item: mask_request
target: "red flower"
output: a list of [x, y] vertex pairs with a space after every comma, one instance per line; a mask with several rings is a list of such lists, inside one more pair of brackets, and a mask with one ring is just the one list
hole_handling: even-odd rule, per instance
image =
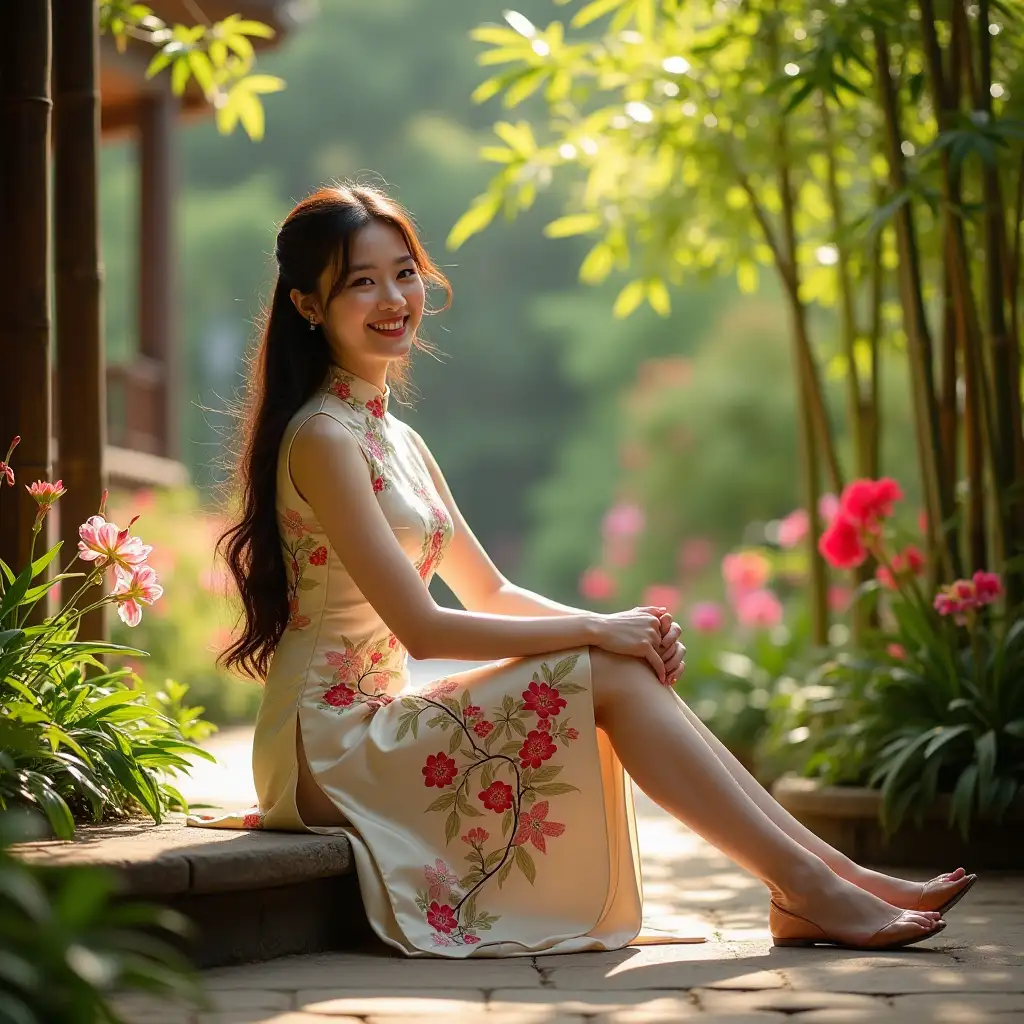
[[466, 933], [463, 937], [463, 941], [467, 944], [474, 944], [480, 941], [480, 937], [476, 935]]
[[261, 812], [255, 812], [244, 815], [242, 824], [245, 829], [258, 829], [262, 827], [263, 817]]
[[330, 390], [335, 396], [343, 400], [348, 400], [351, 396], [351, 390], [349, 384], [344, 381], [335, 379], [332, 383]]
[[843, 569], [853, 568], [862, 564], [868, 554], [856, 525], [842, 514], [838, 514], [819, 539], [818, 548], [822, 555], [833, 567]]
[[323, 696], [324, 701], [330, 705], [336, 707], [346, 707], [352, 704], [355, 698], [355, 690], [343, 684], [339, 684], [332, 687], [325, 692]]
[[977, 598], [979, 604], [989, 604], [1002, 595], [1003, 589], [999, 575], [995, 573], [980, 571], [976, 571], [973, 577], [973, 581]]
[[458, 923], [452, 907], [447, 905], [442, 905], [435, 901], [430, 904], [427, 914], [427, 921], [432, 928], [445, 933], [450, 933], [457, 927]]
[[473, 725], [473, 730], [476, 735], [481, 738], [485, 738], [493, 731], [494, 727], [493, 723], [487, 720], [482, 720]]
[[388, 647], [393, 650], [397, 644], [397, 638], [395, 634], [390, 634], [388, 640]]
[[366, 403], [366, 407], [372, 414], [375, 418], [383, 418], [384, 414], [383, 401], [379, 396], [372, 399]]
[[327, 562], [328, 551], [325, 546], [320, 546], [313, 551], [309, 557], [309, 564], [318, 566], [323, 565]]
[[468, 844], [476, 846], [481, 846], [486, 842], [489, 837], [489, 833], [481, 828], [477, 827], [470, 830], [467, 835], [461, 837], [462, 841]]
[[511, 787], [504, 782], [496, 781], [479, 793], [479, 798], [486, 809], [499, 813], [506, 811], [512, 807], [513, 799], [513, 792]]
[[549, 801], [540, 801], [529, 811], [522, 814], [519, 821], [519, 826], [513, 839], [513, 845], [519, 846], [529, 841], [542, 853], [546, 853], [546, 836], [556, 837], [564, 833], [566, 827], [563, 823], [549, 822], [545, 820], [549, 809]]
[[579, 735], [578, 729], [571, 727], [567, 729], [565, 734], [567, 739], [571, 741], [577, 739]]
[[371, 664], [376, 665], [382, 660], [383, 656], [381, 652], [376, 651], [371, 654], [370, 659]]
[[425, 778], [425, 786], [443, 788], [451, 783], [457, 773], [457, 766], [455, 761], [442, 751], [435, 755], [429, 755], [425, 765], [421, 770]]
[[561, 709], [567, 707], [567, 702], [559, 693], [557, 689], [547, 684], [534, 680], [522, 694], [525, 710], [535, 712], [541, 719], [546, 718], [550, 715], [558, 715]]
[[463, 713], [466, 720], [479, 718], [482, 713], [482, 708], [472, 704], [466, 706]]
[[878, 480], [861, 479], [851, 482], [844, 490], [840, 499], [841, 512], [855, 524], [872, 530], [876, 528], [881, 520], [891, 515], [894, 503], [904, 497], [897, 482], [891, 478], [883, 478]]
[[876, 570], [875, 576], [880, 584], [887, 589], [896, 590], [897, 586], [894, 576], [886, 566], [879, 566]]
[[374, 493], [378, 493], [384, 490], [385, 486], [384, 481], [382, 477], [376, 477], [373, 481], [373, 489]]
[[548, 759], [555, 753], [557, 748], [548, 734], [539, 730], [532, 730], [528, 734], [518, 753], [522, 767], [539, 768], [542, 762]]
[[541, 731], [546, 733], [550, 733], [552, 726], [552, 722], [550, 718], [540, 718], [537, 724], [537, 728]]

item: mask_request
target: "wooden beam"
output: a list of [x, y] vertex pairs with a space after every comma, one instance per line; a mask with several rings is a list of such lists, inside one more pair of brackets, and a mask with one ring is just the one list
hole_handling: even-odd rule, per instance
[[[50, 426], [51, 421], [49, 240], [50, 236], [50, 130], [51, 12], [49, 0], [5, 5], [3, 51], [0, 57], [0, 132], [5, 152], [0, 164], [0, 220], [4, 234], [0, 256], [0, 434], [3, 451], [15, 433], [23, 438], [15, 457], [18, 487], [4, 494], [0, 514], [0, 556], [14, 569], [27, 564], [36, 505], [22, 485], [51, 477]], [[36, 606], [39, 617], [44, 611], [42, 601]]]
[[[77, 549], [78, 526], [98, 510], [106, 482], [103, 462], [106, 439], [106, 387], [102, 327], [98, 176], [99, 107], [98, 12], [96, 0], [53, 0], [54, 189], [54, 248], [57, 374], [58, 469], [67, 492], [61, 500], [60, 519], [63, 544], [61, 565], [66, 565]], [[106, 636], [104, 609], [96, 609], [81, 619], [79, 639], [102, 640]], [[62, 602], [69, 599], [81, 581], [65, 580]]]
[[169, 91], [165, 90], [145, 99], [140, 106], [139, 163], [140, 193], [139, 244], [139, 355], [162, 366], [163, 384], [157, 396], [161, 446], [157, 454], [174, 459], [179, 455], [178, 397], [180, 393], [179, 350], [175, 302], [176, 291], [174, 222], [176, 211], [177, 180], [174, 138], [177, 103]]

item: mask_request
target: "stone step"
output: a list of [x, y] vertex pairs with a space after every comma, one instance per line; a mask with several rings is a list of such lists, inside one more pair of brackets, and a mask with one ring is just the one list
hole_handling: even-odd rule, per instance
[[356, 881], [350, 843], [346, 837], [270, 832], [187, 828], [182, 815], [172, 815], [158, 826], [147, 818], [109, 825], [79, 826], [72, 841], [49, 839], [20, 844], [12, 850], [25, 861], [50, 866], [88, 865], [109, 868], [117, 878], [120, 896], [162, 904], [184, 913], [195, 924], [195, 934], [183, 948], [200, 968], [265, 960], [290, 954], [322, 952], [357, 947], [371, 936]]

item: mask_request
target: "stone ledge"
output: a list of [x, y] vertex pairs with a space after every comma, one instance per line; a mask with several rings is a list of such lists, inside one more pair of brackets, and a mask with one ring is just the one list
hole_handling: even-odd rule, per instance
[[280, 887], [354, 872], [350, 843], [346, 837], [263, 831], [244, 831], [187, 827], [183, 815], [172, 815], [159, 826], [146, 819], [108, 825], [78, 826], [75, 840], [44, 840], [16, 845], [11, 851], [27, 862], [51, 866], [89, 865], [110, 868], [118, 875], [123, 895], [158, 897]]

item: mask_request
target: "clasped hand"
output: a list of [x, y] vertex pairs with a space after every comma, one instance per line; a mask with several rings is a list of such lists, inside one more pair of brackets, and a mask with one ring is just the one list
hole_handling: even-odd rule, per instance
[[620, 612], [602, 616], [603, 624], [599, 646], [613, 653], [641, 658], [649, 663], [661, 682], [666, 685], [674, 683], [685, 668], [685, 646], [680, 642], [681, 628], [666, 608], [661, 606], [643, 606]]

